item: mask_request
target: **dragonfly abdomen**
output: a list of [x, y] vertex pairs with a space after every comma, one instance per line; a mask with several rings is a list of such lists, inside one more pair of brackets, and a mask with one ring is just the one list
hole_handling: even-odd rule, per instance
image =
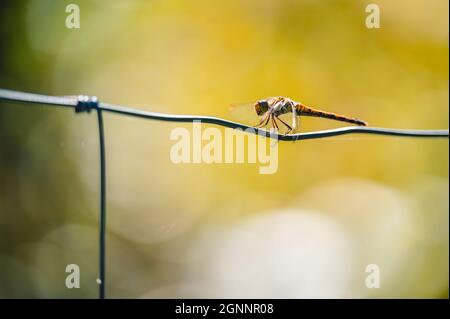
[[367, 124], [366, 122], [358, 119], [349, 117], [342, 115], [324, 111], [319, 110], [303, 105], [299, 103], [296, 107], [297, 115], [302, 115], [309, 116], [318, 117], [335, 120], [338, 121], [350, 123], [362, 126], [366, 126]]

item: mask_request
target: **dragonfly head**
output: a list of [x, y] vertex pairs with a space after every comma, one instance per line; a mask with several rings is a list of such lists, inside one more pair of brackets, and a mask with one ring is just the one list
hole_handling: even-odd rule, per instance
[[258, 116], [261, 116], [267, 112], [269, 108], [269, 104], [267, 100], [259, 100], [261, 101], [257, 101], [254, 106], [256, 112]]

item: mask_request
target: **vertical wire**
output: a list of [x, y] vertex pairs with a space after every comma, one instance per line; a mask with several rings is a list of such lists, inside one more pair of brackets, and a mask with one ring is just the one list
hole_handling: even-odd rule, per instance
[[97, 113], [99, 134], [100, 162], [100, 203], [99, 226], [99, 295], [100, 300], [105, 298], [105, 284], [106, 286], [105, 277], [105, 272], [106, 238], [106, 171], [104, 131], [102, 110], [98, 108], [96, 109]]

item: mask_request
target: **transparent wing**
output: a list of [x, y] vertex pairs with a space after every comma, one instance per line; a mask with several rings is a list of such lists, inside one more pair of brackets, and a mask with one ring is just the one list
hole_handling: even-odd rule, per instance
[[234, 104], [230, 105], [230, 115], [233, 120], [239, 122], [250, 125], [256, 125], [260, 120], [254, 108], [254, 102], [252, 103], [248, 103]]

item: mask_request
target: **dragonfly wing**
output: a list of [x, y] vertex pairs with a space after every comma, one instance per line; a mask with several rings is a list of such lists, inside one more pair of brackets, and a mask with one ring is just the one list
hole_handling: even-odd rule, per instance
[[233, 119], [233, 120], [244, 123], [250, 125], [256, 125], [260, 120], [254, 108], [254, 103], [245, 103], [241, 104], [232, 104], [230, 107], [230, 114]]

